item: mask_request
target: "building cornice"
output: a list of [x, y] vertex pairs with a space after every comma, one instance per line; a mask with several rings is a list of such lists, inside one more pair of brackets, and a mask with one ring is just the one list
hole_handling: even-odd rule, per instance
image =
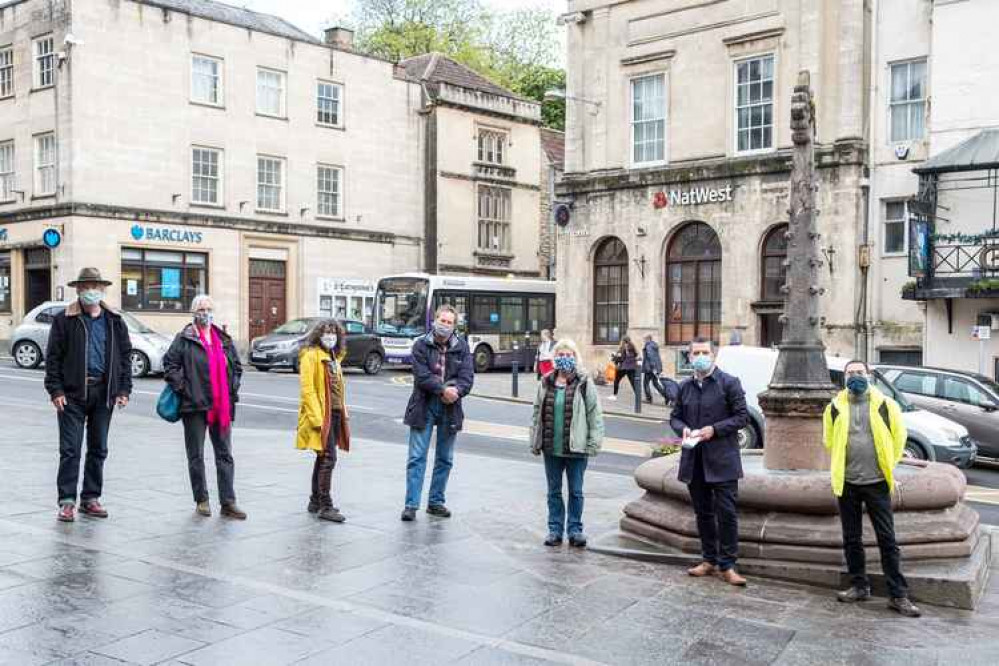
[[74, 216], [149, 224], [162, 224], [221, 229], [288, 236], [300, 236], [385, 244], [405, 243], [410, 244], [422, 243], [422, 237], [383, 232], [328, 226], [320, 226], [282, 221], [275, 221], [197, 213], [158, 210], [81, 202], [65, 202], [49, 206], [33, 207], [0, 214], [0, 224], [12, 224], [42, 220], [49, 220]]
[[540, 191], [540, 186], [536, 184], [523, 183], [501, 178], [492, 178], [481, 175], [472, 175], [454, 172], [444, 171], [440, 171], [440, 177], [444, 178], [489, 184], [498, 186], [535, 191]]
[[[557, 194], [562, 195], [575, 195], [656, 186], [683, 184], [704, 181], [733, 179], [774, 174], [789, 174], [792, 167], [792, 153], [790, 149], [783, 149], [773, 153], [760, 156], [715, 158], [699, 160], [645, 169], [619, 169], [582, 173], [565, 173], [557, 186]], [[819, 170], [846, 167], [859, 167], [865, 164], [867, 146], [865, 142], [849, 140], [816, 147], [816, 166]]]

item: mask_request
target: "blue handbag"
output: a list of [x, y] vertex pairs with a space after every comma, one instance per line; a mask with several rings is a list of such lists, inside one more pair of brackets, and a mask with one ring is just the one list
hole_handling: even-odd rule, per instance
[[158, 399], [156, 408], [157, 414], [167, 422], [174, 423], [180, 420], [180, 398], [170, 385], [166, 385], [160, 395]]

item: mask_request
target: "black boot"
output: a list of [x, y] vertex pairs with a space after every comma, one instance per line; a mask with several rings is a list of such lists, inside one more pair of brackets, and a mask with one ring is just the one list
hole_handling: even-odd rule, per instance
[[315, 514], [320, 510], [320, 501], [319, 480], [320, 464], [321, 456], [317, 454], [313, 467], [311, 483], [311, 493], [307, 509], [308, 513]]

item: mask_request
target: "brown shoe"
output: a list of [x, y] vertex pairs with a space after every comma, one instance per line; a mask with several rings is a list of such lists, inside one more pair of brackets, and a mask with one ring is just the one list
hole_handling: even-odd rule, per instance
[[243, 511], [234, 503], [222, 504], [221, 513], [222, 516], [238, 520], [244, 520], [247, 518], [247, 514]]
[[196, 503], [196, 513], [201, 516], [206, 517], [211, 517], [212, 513], [210, 503], [206, 501]]
[[688, 569], [688, 575], [695, 577], [703, 577], [714, 574], [716, 571], [716, 566], [708, 562], [703, 562], [692, 568]]
[[725, 582], [731, 585], [743, 587], [747, 585], [747, 580], [733, 569], [729, 569], [724, 571], [719, 572], [718, 576]]

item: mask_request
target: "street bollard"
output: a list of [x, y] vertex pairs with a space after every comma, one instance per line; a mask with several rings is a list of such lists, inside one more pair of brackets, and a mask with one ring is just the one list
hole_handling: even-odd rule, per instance
[[635, 410], [634, 410], [636, 414], [641, 414], [642, 410], [641, 393], [637, 382], [632, 382], [632, 386], [635, 400]]
[[512, 397], [516, 398], [519, 397], [519, 355], [517, 352], [517, 345], [514, 345], [514, 352], [512, 366]]

